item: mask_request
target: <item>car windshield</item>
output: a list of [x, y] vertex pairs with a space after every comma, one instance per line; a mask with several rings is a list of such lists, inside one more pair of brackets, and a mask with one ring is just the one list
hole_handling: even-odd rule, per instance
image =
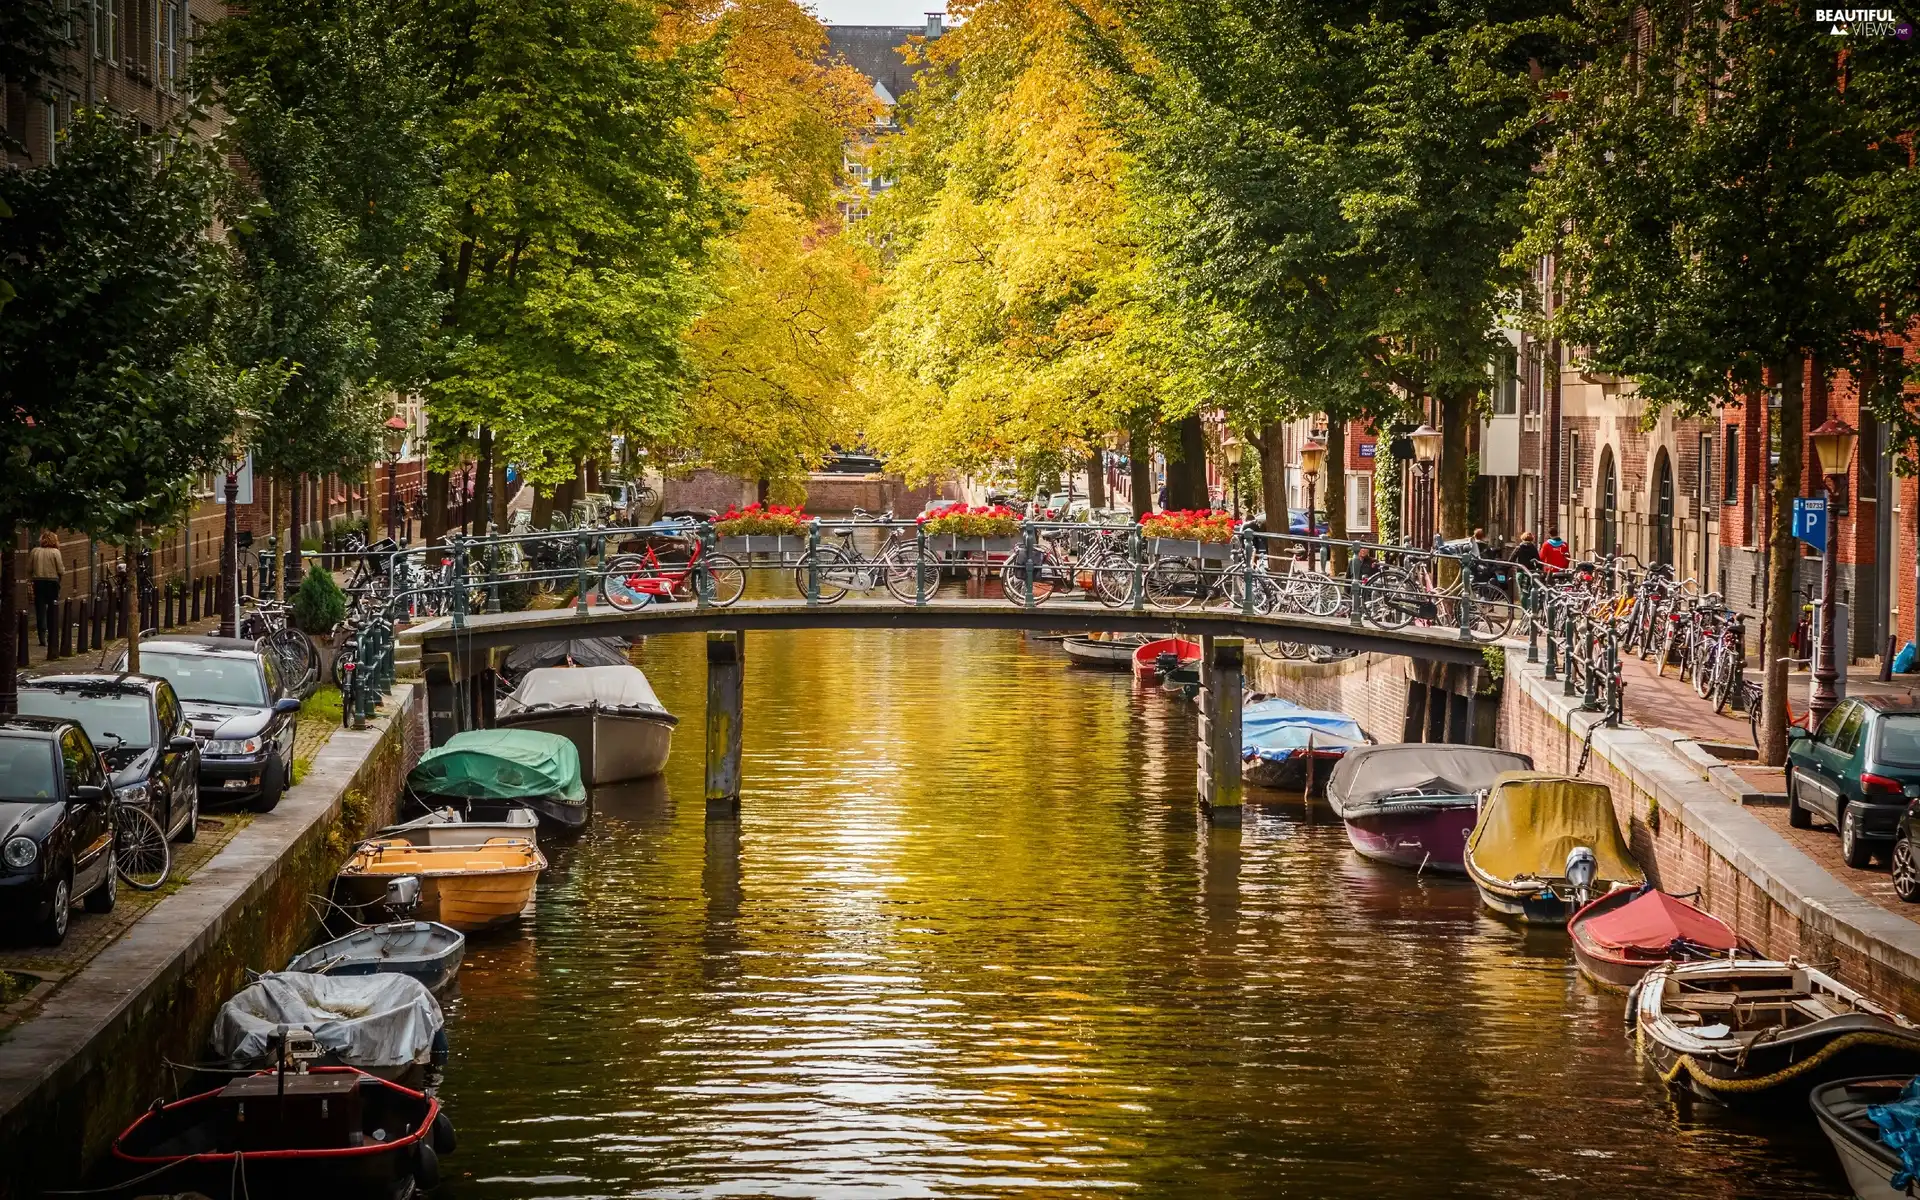
[[1878, 743], [1875, 756], [1878, 761], [1888, 765], [1920, 768], [1920, 715], [1891, 715], [1883, 718], [1879, 723]]
[[0, 736], [0, 800], [46, 800], [54, 797], [56, 790], [55, 761], [52, 743], [45, 739]]
[[141, 672], [168, 679], [182, 701], [251, 706], [264, 706], [266, 702], [262, 672], [256, 660], [161, 652], [142, 651]]
[[18, 693], [19, 712], [26, 715], [70, 718], [79, 722], [93, 740], [104, 749], [115, 749], [111, 739], [117, 738], [120, 747], [145, 748], [152, 744], [152, 723], [149, 698], [145, 694], [135, 693], [23, 688]]

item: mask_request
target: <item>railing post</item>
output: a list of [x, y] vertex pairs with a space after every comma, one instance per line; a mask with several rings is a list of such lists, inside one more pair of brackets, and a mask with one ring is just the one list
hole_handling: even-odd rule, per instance
[[1351, 547], [1347, 567], [1349, 591], [1349, 624], [1357, 628], [1364, 623], [1364, 606], [1360, 573], [1361, 561], [1356, 547]]
[[1144, 535], [1140, 524], [1136, 521], [1131, 527], [1129, 533], [1129, 545], [1130, 567], [1132, 578], [1132, 607], [1137, 613], [1145, 610], [1145, 590]]
[[1543, 595], [1541, 603], [1541, 615], [1539, 619], [1545, 623], [1546, 649], [1544, 677], [1549, 681], [1557, 680], [1559, 668], [1556, 647], [1557, 631], [1554, 622], [1555, 616], [1553, 600]]
[[485, 561], [485, 574], [487, 598], [486, 613], [495, 614], [502, 612], [502, 604], [500, 595], [501, 583], [497, 570], [499, 559], [504, 548], [489, 519], [488, 526], [489, 530]]
[[1461, 597], [1458, 612], [1458, 635], [1461, 640], [1470, 640], [1473, 617], [1475, 576], [1477, 557], [1473, 543], [1469, 540], [1465, 552], [1456, 559], [1456, 569], [1461, 588]]
[[1034, 585], [1034, 560], [1036, 553], [1036, 534], [1031, 524], [1022, 522], [1022, 547], [1023, 571], [1026, 581], [1025, 608], [1031, 609], [1035, 606]]
[[[698, 565], [693, 578], [695, 603], [697, 608], [705, 608], [710, 606], [713, 584], [711, 573], [706, 568], [705, 563], [714, 546], [713, 525], [702, 521], [695, 534]], [[751, 565], [753, 555], [749, 554], [745, 559]]]
[[915, 582], [915, 607], [923, 607], [927, 604], [925, 567], [927, 557], [926, 538], [923, 525], [916, 521], [914, 566]]
[[1562, 653], [1564, 672], [1562, 693], [1564, 697], [1573, 697], [1576, 693], [1575, 622], [1576, 615], [1570, 603], [1563, 612], [1563, 622]]
[[1529, 629], [1528, 652], [1527, 662], [1531, 664], [1539, 662], [1539, 608], [1541, 591], [1533, 586], [1527, 568], [1521, 567], [1514, 583], [1523, 596], [1522, 610], [1527, 613]]
[[1582, 640], [1584, 645], [1583, 662], [1584, 674], [1581, 711], [1596, 711], [1599, 707], [1599, 684], [1595, 661], [1598, 641], [1590, 615], [1586, 623], [1585, 635]]
[[464, 538], [460, 533], [448, 534], [448, 540], [451, 545], [453, 566], [451, 579], [452, 593], [451, 597], [452, 627], [457, 632], [464, 629], [468, 606], [467, 571], [467, 549]]
[[1617, 623], [1610, 621], [1608, 625], [1608, 670], [1606, 682], [1607, 694], [1607, 724], [1612, 725], [1618, 724], [1620, 713], [1620, 659], [1619, 632]]
[[1254, 568], [1256, 549], [1252, 535], [1243, 528], [1236, 534], [1242, 550], [1239, 566], [1243, 576], [1242, 616], [1250, 619], [1256, 608], [1254, 600], [1255, 573]]
[[576, 531], [575, 536], [576, 584], [576, 615], [583, 617], [587, 616], [589, 611], [589, 579], [587, 565], [587, 537], [584, 531]]
[[810, 605], [817, 605], [819, 601], [819, 561], [817, 552], [820, 546], [818, 517], [814, 517], [808, 524], [808, 544], [804, 559], [807, 563], [806, 601]]

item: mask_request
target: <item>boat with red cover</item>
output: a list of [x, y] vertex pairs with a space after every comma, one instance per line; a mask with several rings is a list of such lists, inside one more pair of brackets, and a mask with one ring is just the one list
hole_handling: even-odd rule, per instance
[[1567, 924], [1576, 959], [1582, 971], [1602, 986], [1623, 991], [1634, 987], [1652, 967], [1667, 961], [1699, 961], [1724, 957], [1735, 950], [1743, 958], [1758, 958], [1757, 951], [1743, 943], [1726, 923], [1674, 896], [1649, 886], [1640, 890], [1622, 889], [1601, 896], [1577, 911]]
[[454, 1149], [454, 1133], [436, 1098], [354, 1069], [322, 1067], [300, 1072], [270, 1071], [233, 1079], [222, 1088], [151, 1108], [126, 1129], [113, 1144], [112, 1155], [127, 1180], [127, 1188], [153, 1177], [143, 1191], [195, 1192], [215, 1200], [238, 1200], [243, 1197], [333, 1198], [347, 1196], [400, 1200], [439, 1182], [438, 1155]]
[[[1176, 637], [1158, 639], [1144, 643], [1134, 650], [1132, 656], [1133, 669], [1136, 678], [1151, 682], [1170, 676], [1181, 670], [1196, 671], [1202, 654], [1201, 644], [1196, 641]], [[1163, 656], [1173, 656], [1163, 661]]]

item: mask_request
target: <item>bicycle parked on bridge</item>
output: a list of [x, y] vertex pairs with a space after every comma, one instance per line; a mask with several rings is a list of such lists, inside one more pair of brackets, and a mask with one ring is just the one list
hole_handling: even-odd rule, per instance
[[[829, 605], [854, 591], [865, 595], [883, 587], [898, 601], [910, 604], [932, 596], [940, 582], [940, 561], [930, 552], [921, 552], [911, 529], [890, 527], [880, 546], [871, 556], [858, 549], [855, 537], [859, 524], [873, 519], [862, 509], [853, 510], [854, 523], [830, 527], [827, 540], [801, 554], [793, 569], [794, 586], [800, 594]], [[891, 511], [879, 515], [876, 524], [890, 525], [894, 516]]]
[[728, 607], [744, 594], [746, 575], [740, 563], [727, 555], [706, 550], [699, 538], [690, 536], [685, 539], [691, 546], [686, 562], [662, 562], [651, 544], [639, 553], [617, 554], [607, 561], [599, 588], [601, 600], [620, 612], [632, 612], [658, 600], [692, 600], [702, 596], [715, 607]]

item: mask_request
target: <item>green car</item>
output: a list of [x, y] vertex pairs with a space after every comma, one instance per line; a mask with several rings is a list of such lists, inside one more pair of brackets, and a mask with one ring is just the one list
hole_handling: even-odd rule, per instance
[[1909, 804], [1907, 788], [1920, 783], [1920, 706], [1908, 701], [1871, 697], [1841, 701], [1811, 735], [1803, 728], [1790, 726], [1786, 780], [1790, 825], [1807, 829], [1817, 820], [1832, 822], [1839, 831], [1843, 859], [1850, 867], [1867, 867], [1875, 856], [1892, 862], [1894, 844]]

